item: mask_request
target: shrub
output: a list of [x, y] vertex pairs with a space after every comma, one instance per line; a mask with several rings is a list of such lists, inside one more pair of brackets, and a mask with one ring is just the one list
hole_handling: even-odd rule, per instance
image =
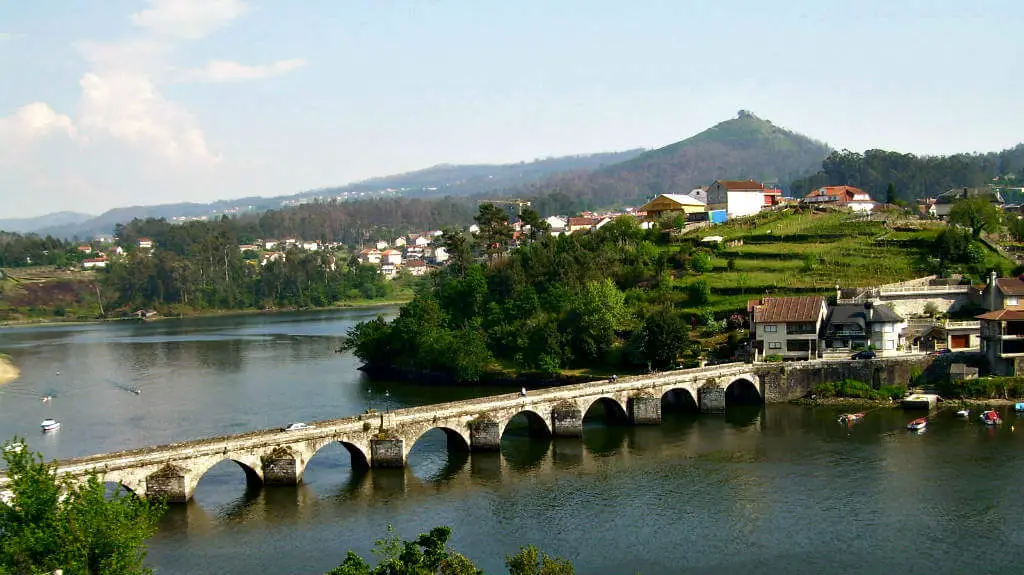
[[888, 398], [894, 400], [902, 399], [907, 394], [907, 387], [900, 385], [889, 385], [887, 386], [882, 386], [878, 391], [879, 396], [882, 398]]
[[709, 302], [711, 293], [710, 288], [705, 280], [698, 280], [687, 287], [687, 296], [691, 305], [704, 305]]
[[713, 267], [713, 263], [710, 255], [704, 251], [697, 251], [692, 255], [690, 262], [690, 266], [693, 271], [697, 273], [703, 273], [712, 271]]
[[730, 257], [727, 261], [727, 269], [730, 271], [734, 271], [736, 267], [736, 260], [734, 257]]
[[779, 363], [783, 361], [782, 355], [776, 354], [769, 354], [764, 357], [764, 362], [775, 363]]
[[836, 383], [824, 382], [816, 385], [812, 388], [812, 395], [819, 398], [829, 398], [837, 396], [838, 386]]
[[838, 397], [869, 399], [877, 399], [878, 393], [867, 384], [856, 380], [849, 379], [845, 379], [839, 384]]
[[935, 317], [939, 312], [938, 305], [934, 302], [930, 301], [925, 304], [923, 311], [925, 313], [923, 314], [929, 317]]

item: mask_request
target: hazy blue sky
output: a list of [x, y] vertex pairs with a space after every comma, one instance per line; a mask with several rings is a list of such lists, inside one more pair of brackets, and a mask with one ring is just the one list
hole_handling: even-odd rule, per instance
[[0, 217], [30, 216], [65, 209], [97, 213], [116, 206], [285, 194], [444, 163], [510, 162], [546, 156], [659, 146], [683, 139], [744, 109], [841, 149], [885, 148], [917, 153], [999, 150], [1024, 140], [1023, 3], [1018, 1], [787, 0], [783, 2], [744, 1], [622, 0], [405, 0], [0, 0]]

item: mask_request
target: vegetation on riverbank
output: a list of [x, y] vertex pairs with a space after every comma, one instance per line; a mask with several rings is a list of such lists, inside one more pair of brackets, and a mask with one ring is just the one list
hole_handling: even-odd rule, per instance
[[951, 399], [988, 400], [1024, 400], [1024, 376], [992, 376], [961, 380], [946, 380], [939, 383], [938, 388], [939, 393], [944, 397]]
[[[447, 546], [452, 530], [445, 526], [436, 527], [412, 540], [402, 540], [389, 524], [386, 537], [376, 541], [373, 553], [379, 558], [378, 565], [371, 567], [362, 557], [350, 550], [340, 566], [330, 571], [328, 575], [483, 575], [483, 571], [479, 569], [466, 557]], [[576, 572], [571, 561], [550, 556], [531, 545], [521, 548], [517, 554], [505, 556], [509, 575], [572, 575]]]
[[162, 503], [123, 493], [108, 495], [104, 484], [93, 474], [82, 485], [57, 476], [55, 464], [46, 464], [39, 454], [29, 451], [21, 437], [3, 444], [1, 454], [6, 463], [12, 497], [9, 502], [0, 502], [0, 573], [24, 574], [51, 573], [60, 568], [68, 575], [145, 575], [153, 572], [143, 565], [146, 540], [154, 534], [164, 507]]
[[902, 385], [889, 385], [876, 389], [860, 380], [846, 379], [840, 382], [826, 382], [814, 386], [810, 396], [815, 399], [826, 399], [833, 398], [882, 401], [899, 400], [907, 394], [907, 387]]
[[945, 249], [948, 234], [943, 225], [913, 221], [896, 211], [889, 222], [841, 212], [820, 212], [792, 209], [768, 212], [715, 227], [713, 233], [724, 237], [724, 242], [702, 243], [706, 230], [677, 235], [671, 218], [653, 230], [643, 230], [634, 218], [622, 217], [590, 233], [553, 237], [542, 233], [505, 256], [504, 247], [512, 236], [506, 219], [482, 222], [477, 251], [488, 258], [488, 263], [474, 263], [471, 239], [451, 231], [444, 236], [454, 263], [437, 273], [391, 324], [381, 320], [362, 323], [350, 331], [347, 346], [370, 368], [417, 377], [435, 373], [464, 382], [510, 373], [550, 376], [576, 369], [637, 371], [696, 365], [704, 358], [730, 359], [745, 339], [747, 300], [765, 295], [834, 294], [835, 285], [860, 286], [900, 281], [945, 269], [980, 276], [992, 269], [1010, 268], [1009, 262], [989, 250], [969, 259]]

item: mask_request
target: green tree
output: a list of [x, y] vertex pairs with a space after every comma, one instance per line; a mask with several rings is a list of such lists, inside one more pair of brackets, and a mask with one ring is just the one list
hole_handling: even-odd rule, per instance
[[379, 559], [378, 564], [372, 567], [356, 553], [349, 551], [340, 566], [330, 571], [327, 575], [483, 575], [481, 571], [466, 557], [448, 548], [447, 543], [451, 536], [451, 529], [445, 526], [435, 527], [427, 533], [420, 534], [414, 541], [403, 541], [389, 524], [386, 537], [376, 541], [373, 552]]
[[512, 228], [509, 224], [509, 217], [506, 211], [493, 204], [485, 203], [480, 205], [478, 213], [474, 218], [479, 228], [478, 237], [488, 258], [493, 260], [498, 254], [504, 253], [512, 237]]
[[886, 188], [885, 203], [888, 204], [895, 205], [897, 201], [895, 187], [891, 181]]
[[685, 322], [680, 316], [669, 309], [662, 308], [648, 315], [645, 319], [642, 327], [634, 333], [630, 340], [630, 352], [632, 361], [638, 365], [650, 365], [657, 368], [666, 368], [674, 365], [677, 359], [684, 351], [688, 342], [688, 327]]
[[624, 295], [611, 280], [606, 278], [602, 281], [589, 282], [580, 289], [571, 300], [569, 312], [565, 320], [565, 325], [569, 338], [569, 345], [576, 359], [593, 360], [602, 357], [615, 342], [615, 332], [630, 314], [624, 304]]
[[473, 263], [471, 241], [463, 232], [455, 229], [445, 228], [442, 234], [442, 243], [446, 250], [450, 259], [449, 267], [455, 275], [463, 276]]
[[713, 270], [713, 262], [710, 254], [704, 251], [697, 251], [692, 255], [690, 262], [690, 266], [693, 271], [697, 273], [705, 273]]
[[0, 503], [0, 572], [27, 574], [49, 573], [59, 568], [69, 575], [138, 575], [152, 573], [143, 564], [146, 540], [155, 533], [157, 521], [163, 510], [163, 504], [124, 494], [107, 497], [104, 485], [93, 474], [81, 485], [57, 476], [55, 464], [45, 464], [41, 455], [29, 451], [21, 439], [16, 438], [3, 445], [3, 458], [6, 463], [12, 497], [8, 502]]
[[1000, 219], [999, 212], [994, 204], [982, 197], [974, 196], [957, 201], [950, 211], [948, 218], [950, 224], [960, 225], [969, 229], [974, 237], [979, 237], [982, 231], [995, 232], [1000, 228]]
[[707, 282], [703, 280], [698, 280], [687, 286], [687, 290], [688, 302], [693, 306], [701, 306], [706, 304], [710, 301], [711, 291]]
[[529, 207], [523, 209], [519, 216], [522, 223], [530, 227], [529, 236], [532, 241], [536, 241], [538, 238], [546, 236], [550, 232], [551, 226], [541, 216], [537, 211]]

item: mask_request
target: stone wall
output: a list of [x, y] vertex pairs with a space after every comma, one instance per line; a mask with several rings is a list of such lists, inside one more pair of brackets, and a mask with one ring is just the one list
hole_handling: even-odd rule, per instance
[[935, 358], [931, 356], [908, 356], [868, 360], [821, 361], [762, 364], [758, 366], [757, 373], [762, 382], [766, 403], [781, 402], [804, 397], [818, 384], [852, 379], [867, 383], [876, 388], [887, 385], [908, 385], [913, 370], [917, 368], [923, 373], [928, 371]]

